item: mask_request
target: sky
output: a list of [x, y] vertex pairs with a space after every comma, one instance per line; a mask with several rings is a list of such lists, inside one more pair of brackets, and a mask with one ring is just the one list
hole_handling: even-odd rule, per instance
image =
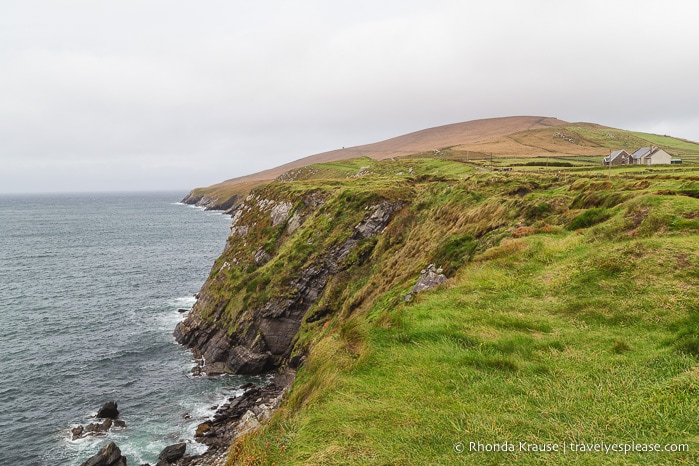
[[0, 193], [156, 190], [187, 190], [266, 169], [316, 153], [373, 142], [435, 126], [484, 118], [519, 115], [538, 115], [699, 140], [699, 29], [695, 25], [699, 6], [695, 1], [559, 0], [295, 0], [1, 0], [0, 5]]

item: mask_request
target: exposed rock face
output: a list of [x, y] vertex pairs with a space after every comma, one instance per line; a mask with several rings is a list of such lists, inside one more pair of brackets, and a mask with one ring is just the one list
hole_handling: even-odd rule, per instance
[[126, 466], [127, 462], [125, 457], [121, 455], [121, 452], [114, 442], [111, 442], [104, 447], [94, 456], [84, 462], [81, 466]]
[[222, 210], [227, 211], [233, 208], [240, 200], [240, 196], [235, 196], [219, 198], [209, 197], [198, 193], [196, 190], [191, 192], [181, 200], [182, 203], [190, 205], [194, 205], [205, 208], [207, 210]]
[[414, 295], [423, 291], [431, 289], [443, 283], [447, 280], [446, 276], [442, 274], [442, 269], [437, 269], [434, 264], [430, 264], [427, 268], [421, 271], [421, 275], [409, 294], [405, 296], [405, 301], [410, 301]]
[[265, 264], [271, 260], [272, 256], [264, 250], [265, 249], [259, 248], [255, 254], [254, 259], [255, 263], [259, 266], [261, 266]]
[[[212, 420], [206, 421], [198, 426], [195, 436], [198, 441], [210, 447], [203, 457], [217, 455], [217, 451], [226, 450], [234, 440], [254, 430], [258, 429], [270, 419], [272, 413], [280, 404], [285, 392], [289, 389], [295, 377], [295, 373], [291, 371], [275, 374], [271, 383], [262, 387], [250, 387], [240, 396], [231, 398], [218, 409]], [[185, 457], [179, 464], [190, 464]]]
[[[244, 310], [237, 318], [237, 322], [222, 324], [222, 317], [227, 304], [226, 300], [215, 301], [214, 297], [202, 296], [184, 321], [177, 325], [174, 334], [178, 342], [193, 349], [196, 358], [201, 358], [203, 371], [210, 375], [218, 373], [257, 374], [278, 367], [288, 360], [292, 351], [292, 343], [307, 312], [321, 296], [331, 276], [341, 271], [346, 267], [343, 263], [361, 240], [375, 236], [384, 230], [395, 212], [402, 207], [403, 203], [385, 201], [366, 208], [369, 212], [361, 222], [355, 226], [349, 238], [321, 255], [310, 265], [300, 270], [288, 284], [290, 291], [283, 296], [272, 296], [261, 306]], [[292, 206], [291, 202], [279, 202], [251, 194], [233, 218], [232, 236], [245, 236], [252, 225], [242, 225], [243, 213], [252, 211], [268, 212], [273, 223], [289, 220]], [[269, 261], [271, 256], [259, 248], [254, 256], [254, 263], [259, 266]], [[206, 318], [202, 317], [201, 308], [213, 309]], [[311, 194], [309, 203], [322, 204]], [[244, 237], [237, 241], [246, 241]], [[234, 327], [235, 332], [228, 331]]]
[[281, 223], [286, 221], [293, 206], [290, 202], [282, 202], [277, 204], [272, 208], [270, 213], [272, 220], [272, 225], [275, 226]]

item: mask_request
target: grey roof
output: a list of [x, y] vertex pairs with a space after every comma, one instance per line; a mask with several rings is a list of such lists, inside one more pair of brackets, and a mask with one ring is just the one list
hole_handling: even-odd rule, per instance
[[651, 147], [642, 147], [644, 148], [640, 148], [630, 155], [635, 159], [640, 159], [651, 151]]
[[614, 160], [619, 156], [623, 154], [629, 155], [627, 154], [625, 150], [619, 150], [612, 152], [610, 156], [604, 158], [604, 162], [608, 163]]

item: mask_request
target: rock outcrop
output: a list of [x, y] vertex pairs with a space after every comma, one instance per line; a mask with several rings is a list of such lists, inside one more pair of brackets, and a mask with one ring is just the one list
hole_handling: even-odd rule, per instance
[[97, 418], [103, 419], [103, 422], [95, 422], [91, 423], [86, 426], [81, 425], [71, 428], [71, 437], [73, 441], [87, 436], [100, 436], [106, 434], [112, 427], [125, 428], [126, 424], [124, 421], [117, 419], [119, 416], [119, 412], [117, 408], [117, 403], [113, 401], [108, 401], [99, 409], [96, 415]]
[[245, 435], [258, 429], [269, 421], [273, 412], [280, 404], [285, 394], [290, 388], [295, 376], [295, 372], [287, 370], [273, 375], [272, 380], [266, 385], [261, 387], [246, 385], [246, 391], [240, 396], [229, 398], [228, 402], [220, 406], [211, 420], [206, 421], [198, 426], [195, 435], [195, 439], [209, 447], [207, 451], [200, 455], [185, 456], [175, 462], [179, 466], [210, 466], [214, 464], [224, 464], [227, 450], [233, 441]]
[[180, 201], [184, 204], [193, 205], [200, 207], [202, 207], [207, 210], [219, 210], [228, 211], [233, 209], [240, 200], [240, 196], [235, 195], [229, 196], [207, 196], [199, 193], [198, 190], [193, 190]]
[[121, 451], [114, 442], [110, 442], [95, 455], [80, 465], [83, 466], [127, 466], [127, 461], [125, 457], [121, 455]]
[[175, 463], [185, 455], [186, 449], [186, 443], [179, 443], [174, 445], [171, 445], [162, 450], [158, 457], [158, 462], [155, 466], [168, 466]]
[[[403, 206], [402, 202], [383, 201], [366, 207], [365, 218], [354, 226], [349, 236], [340, 243], [320, 254], [313, 261], [297, 271], [285, 284], [286, 292], [278, 295], [269, 295], [266, 301], [238, 312], [232, 321], [225, 311], [232, 297], [222, 298], [205, 292], [206, 286], [186, 319], [177, 325], [174, 335], [178, 342], [192, 349], [201, 366], [193, 371], [210, 375], [219, 373], [258, 374], [279, 367], [288, 361], [292, 353], [294, 339], [307, 312], [321, 297], [330, 278], [348, 267], [347, 260], [359, 243], [380, 233], [386, 228], [395, 212]], [[226, 250], [231, 250], [233, 244], [248, 245], [253, 231], [266, 228], [270, 231], [296, 231], [307, 216], [324, 204], [313, 192], [302, 201], [308, 210], [304, 216], [292, 211], [293, 204], [288, 201], [277, 201], [253, 193], [239, 207], [232, 221], [231, 237]], [[261, 245], [252, 248], [250, 266], [262, 267], [273, 259], [273, 255]], [[220, 267], [219, 274], [230, 273], [231, 267], [241, 267], [239, 257], [231, 257]], [[255, 214], [245, 222], [244, 218]]]
[[430, 264], [427, 268], [422, 270], [421, 275], [409, 294], [405, 298], [406, 303], [412, 299], [413, 295], [436, 287], [442, 283], [446, 282], [447, 278], [442, 272], [442, 268], [436, 268], [434, 264]]
[[119, 416], [118, 406], [116, 402], [112, 401], [107, 401], [98, 411], [96, 417], [99, 418], [113, 419], [117, 419]]

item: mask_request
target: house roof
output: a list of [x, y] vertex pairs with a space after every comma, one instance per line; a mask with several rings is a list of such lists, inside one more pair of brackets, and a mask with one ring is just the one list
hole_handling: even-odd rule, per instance
[[618, 157], [623, 154], [626, 154], [628, 157], [628, 153], [624, 150], [618, 150], [611, 153], [610, 156], [604, 158], [604, 162], [608, 163], [614, 160]]
[[651, 148], [649, 147], [642, 147], [644, 148], [640, 148], [630, 155], [635, 159], [639, 159], [651, 152]]

